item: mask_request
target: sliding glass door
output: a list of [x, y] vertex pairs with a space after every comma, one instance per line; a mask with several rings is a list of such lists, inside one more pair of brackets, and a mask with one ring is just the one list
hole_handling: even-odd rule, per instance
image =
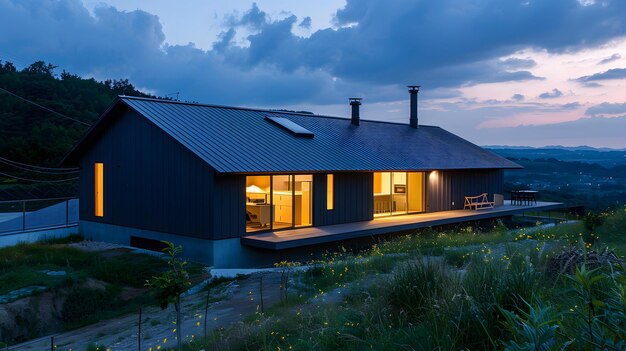
[[252, 232], [271, 229], [272, 215], [271, 176], [246, 176], [246, 232]]
[[424, 212], [424, 172], [374, 172], [374, 216], [379, 217], [412, 213]]
[[312, 226], [313, 192], [313, 175], [272, 175], [270, 176], [246, 176], [246, 232], [252, 232], [262, 230], [273, 230], [297, 227]]
[[313, 175], [295, 175], [294, 182], [294, 226], [299, 227], [311, 226], [312, 224], [313, 195], [312, 191], [313, 185]]
[[408, 212], [413, 213], [425, 212], [425, 172], [407, 172], [407, 206]]

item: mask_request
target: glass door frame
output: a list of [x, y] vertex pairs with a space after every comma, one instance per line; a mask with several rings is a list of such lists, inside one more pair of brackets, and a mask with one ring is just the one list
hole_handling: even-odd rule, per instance
[[[379, 171], [373, 173], [389, 173], [389, 197], [388, 206], [389, 210], [378, 214], [374, 213], [374, 219], [395, 216], [400, 216], [410, 214], [426, 213], [427, 188], [426, 183], [427, 171]], [[409, 173], [422, 173], [422, 180], [421, 184], [422, 190], [422, 211], [410, 211], [409, 201], [410, 197]], [[397, 195], [394, 188], [394, 173], [405, 173], [405, 190], [404, 194], [406, 211], [399, 213], [393, 209], [394, 200], [394, 196]]]
[[[255, 173], [256, 174], [245, 174], [245, 178], [253, 176], [265, 176], [269, 177], [269, 195], [268, 193], [270, 208], [270, 222], [268, 228], [251, 231], [246, 230], [245, 233], [249, 234], [278, 231], [312, 227], [315, 225], [314, 221], [315, 215], [314, 182], [315, 174], [311, 173], [263, 173], [259, 174]], [[275, 208], [276, 204], [274, 202], [274, 176], [290, 176], [289, 186], [291, 190], [292, 201], [291, 206], [292, 218], [290, 226], [279, 228], [274, 228]], [[306, 175], [311, 176], [310, 187], [310, 204], [309, 208], [310, 216], [310, 224], [306, 225], [295, 225], [296, 218], [295, 214], [296, 214], [295, 180], [297, 175]]]

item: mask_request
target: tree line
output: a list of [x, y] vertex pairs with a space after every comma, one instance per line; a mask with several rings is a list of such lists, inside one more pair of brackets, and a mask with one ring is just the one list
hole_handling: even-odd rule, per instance
[[118, 95], [129, 95], [145, 97], [155, 97], [137, 90], [127, 79], [97, 81], [93, 78], [84, 78], [64, 70], [57, 75], [57, 66], [38, 60], [22, 70], [17, 70], [13, 63], [0, 61], [0, 88], [66, 116], [83, 122], [87, 125], [67, 119], [27, 102], [0, 89], [0, 156], [25, 163], [46, 166], [56, 166], [63, 156], [81, 136]]

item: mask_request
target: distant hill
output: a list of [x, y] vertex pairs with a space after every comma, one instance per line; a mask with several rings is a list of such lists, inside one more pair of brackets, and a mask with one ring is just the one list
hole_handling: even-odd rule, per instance
[[583, 145], [574, 147], [570, 147], [558, 145], [553, 145], [541, 147], [521, 146], [494, 145], [484, 145], [483, 147], [490, 149], [500, 149], [523, 150], [537, 150], [550, 149], [557, 150], [580, 151], [599, 151], [603, 152], [610, 151], [626, 151], [626, 148], [621, 149], [607, 148], [597, 148], [589, 146]]
[[[91, 124], [103, 113], [117, 95], [131, 95], [147, 97], [151, 95], [140, 92], [127, 80], [113, 80], [97, 81], [93, 79], [85, 79], [65, 71], [57, 73], [56, 66], [40, 61], [34, 63], [20, 71], [10, 62], [0, 62], [0, 88], [1, 88], [74, 119]], [[88, 126], [66, 119], [20, 99], [0, 89], [0, 156], [25, 163], [48, 166], [55, 166], [62, 157], [86, 130]]]
[[515, 159], [526, 159], [530, 160], [549, 159], [553, 159], [570, 162], [579, 162], [593, 164], [598, 164], [604, 167], [610, 168], [612, 167], [626, 165], [626, 150], [604, 149], [599, 149], [588, 147], [577, 147], [573, 148], [563, 147], [546, 147], [542, 148], [520, 147], [492, 146], [487, 146], [488, 149], [504, 157]]

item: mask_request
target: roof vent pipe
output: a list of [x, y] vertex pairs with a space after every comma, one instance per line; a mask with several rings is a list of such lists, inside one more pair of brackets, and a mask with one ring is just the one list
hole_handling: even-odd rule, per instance
[[410, 126], [417, 129], [418, 127], [418, 94], [420, 86], [408, 86], [410, 95]]
[[360, 111], [359, 105], [360, 107], [362, 98], [349, 98], [350, 104], [352, 108], [351, 119], [351, 124], [357, 126], [359, 126], [360, 122]]

